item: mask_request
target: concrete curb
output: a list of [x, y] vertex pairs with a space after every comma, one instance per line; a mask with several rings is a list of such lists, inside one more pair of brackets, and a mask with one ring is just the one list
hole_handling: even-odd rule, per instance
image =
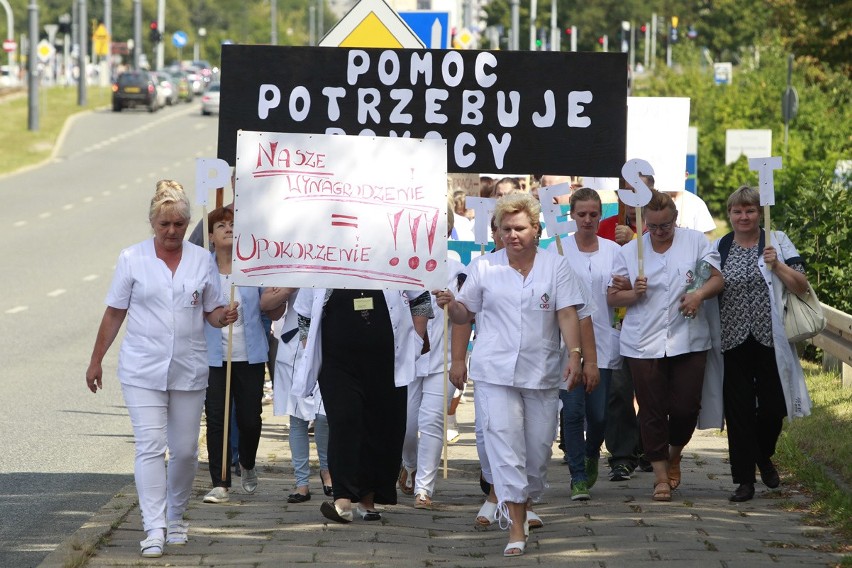
[[108, 502], [100, 509], [81, 527], [72, 535], [60, 544], [39, 566], [43, 568], [65, 568], [69, 566], [84, 566], [89, 558], [99, 547], [115, 528], [121, 525], [130, 512], [139, 505], [135, 483], [130, 483], [124, 487]]

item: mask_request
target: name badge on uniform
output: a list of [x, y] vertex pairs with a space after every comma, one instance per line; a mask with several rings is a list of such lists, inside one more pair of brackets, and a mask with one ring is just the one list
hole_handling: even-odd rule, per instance
[[374, 309], [372, 297], [365, 297], [361, 298], [354, 298], [354, 310], [359, 311], [370, 310]]

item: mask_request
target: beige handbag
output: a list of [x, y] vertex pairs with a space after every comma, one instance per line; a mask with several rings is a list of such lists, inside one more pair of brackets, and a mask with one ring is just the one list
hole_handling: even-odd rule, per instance
[[812, 287], [809, 282], [807, 291], [800, 296], [785, 289], [783, 293], [784, 299], [784, 321], [785, 329], [789, 342], [794, 343], [817, 336], [826, 326], [826, 319], [820, 303]]

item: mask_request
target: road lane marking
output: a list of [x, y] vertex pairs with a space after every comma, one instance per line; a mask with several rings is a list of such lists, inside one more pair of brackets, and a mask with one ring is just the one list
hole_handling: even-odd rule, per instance
[[39, 214], [38, 217], [42, 219], [45, 219], [51, 216], [53, 214], [50, 212], [43, 212]]
[[28, 310], [28, 306], [17, 306], [15, 307], [5, 311], [6, 314], [14, 314]]
[[19, 227], [23, 226], [27, 224], [27, 221], [23, 220], [19, 221], [18, 221], [13, 224], [14, 227]]
[[96, 274], [91, 274], [86, 276], [82, 278], [82, 280], [87, 282], [92, 281], [98, 278], [100, 276]]
[[93, 201], [94, 199], [93, 197], [89, 196], [87, 198], [86, 196], [83, 200], [84, 203], [89, 203]]
[[65, 289], [57, 289], [47, 293], [48, 298], [49, 297], [57, 297], [67, 292], [66, 291]]
[[64, 204], [66, 205], [62, 206], [62, 209], [67, 211], [68, 210], [72, 209], [74, 206], [74, 204]]
[[103, 196], [109, 196], [111, 195], [111, 191], [107, 190], [105, 190], [101, 192]]

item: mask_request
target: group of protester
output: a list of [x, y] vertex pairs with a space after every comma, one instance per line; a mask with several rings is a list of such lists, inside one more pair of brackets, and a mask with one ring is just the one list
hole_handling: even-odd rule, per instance
[[[612, 480], [629, 479], [641, 453], [655, 474], [651, 499], [668, 502], [681, 483], [680, 458], [696, 427], [727, 427], [735, 503], [754, 497], [756, 466], [766, 487], [776, 488], [781, 480], [771, 460], [785, 416], [807, 415], [810, 405], [799, 360], [784, 334], [781, 293], [807, 289], [802, 260], [784, 233], [760, 229], [759, 191], [745, 186], [732, 193], [726, 205], [733, 232], [713, 243], [700, 231], [683, 227], [676, 199], [653, 189], [641, 229], [627, 221], [606, 232], [599, 192], [583, 187], [570, 192], [570, 214], [578, 230], [541, 249], [541, 207], [536, 198], [516, 187], [498, 199], [491, 223], [496, 248], [465, 266], [450, 260], [447, 287], [433, 291], [255, 288], [230, 287], [233, 210], [219, 207], [208, 216], [212, 253], [183, 241], [190, 219], [190, 202], [177, 181], [159, 181], [148, 215], [155, 236], [121, 251], [86, 376], [91, 392], [102, 388], [102, 361], [126, 318], [128, 323], [119, 356], [118, 374], [136, 438], [135, 476], [146, 537], [140, 544], [143, 557], [160, 557], [166, 545], [186, 544], [189, 526], [184, 517], [197, 464], [202, 407], [206, 411], [208, 451], [212, 486], [204, 502], [227, 502], [231, 458], [226, 436], [226, 366], [230, 364], [230, 392], [240, 433], [239, 456], [242, 490], [252, 494], [259, 484], [254, 461], [260, 437], [264, 371], [269, 351], [267, 319], [275, 322], [274, 413], [290, 415], [290, 442], [296, 483], [288, 503], [310, 501], [308, 425], [313, 422], [324, 494], [333, 498], [320, 504], [323, 517], [342, 523], [383, 519], [376, 505], [397, 504], [397, 484], [422, 510], [432, 507], [450, 389], [463, 390], [468, 376], [475, 381], [475, 428], [486, 500], [474, 520], [479, 527], [497, 523], [509, 532], [504, 556], [523, 555], [529, 530], [544, 525], [532, 506], [543, 495], [561, 405], [563, 443], [571, 476], [571, 499], [586, 500], [597, 478], [602, 443], [608, 444]], [[468, 365], [465, 358], [472, 328], [476, 331]], [[640, 411], [633, 415], [634, 390]]]

